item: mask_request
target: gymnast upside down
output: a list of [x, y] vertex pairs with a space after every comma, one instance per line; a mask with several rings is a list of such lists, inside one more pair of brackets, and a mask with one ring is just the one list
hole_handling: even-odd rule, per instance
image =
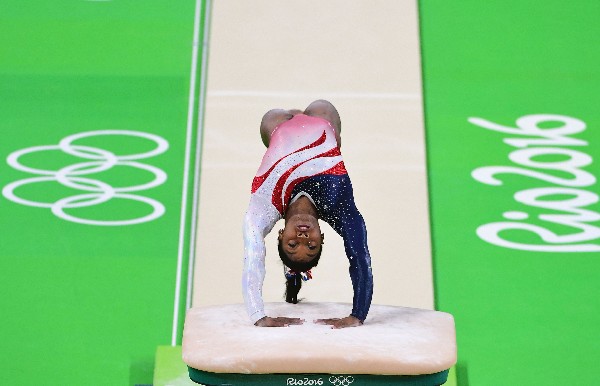
[[276, 222], [283, 218], [285, 222], [284, 229], [279, 230], [278, 247], [280, 258], [285, 266], [286, 286], [286, 302], [297, 303], [297, 298], [302, 282], [311, 278], [311, 269], [317, 265], [321, 255], [324, 238], [319, 226], [319, 218], [327, 223], [343, 238], [354, 294], [351, 315], [339, 318], [321, 319], [314, 322], [338, 328], [360, 326], [366, 318], [371, 304], [373, 289], [373, 280], [365, 223], [354, 202], [352, 185], [342, 159], [340, 148], [341, 121], [338, 112], [332, 104], [324, 100], [317, 100], [309, 105], [304, 111], [275, 109], [267, 112], [261, 122], [260, 133], [267, 150], [252, 185], [252, 192], [243, 227], [245, 252], [243, 278], [243, 291], [245, 304], [251, 321], [258, 327], [279, 327], [304, 323], [301, 318], [270, 317], [265, 314], [262, 296], [262, 288], [265, 275], [265, 261], [266, 251], [264, 238], [273, 228]]

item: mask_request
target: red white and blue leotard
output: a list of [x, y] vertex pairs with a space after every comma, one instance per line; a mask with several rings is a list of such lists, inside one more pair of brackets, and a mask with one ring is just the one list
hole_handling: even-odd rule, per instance
[[364, 220], [355, 205], [351, 183], [346, 170], [336, 141], [334, 129], [328, 121], [321, 118], [299, 114], [277, 127], [270, 138], [270, 143], [252, 185], [252, 192], [249, 206], [244, 219], [244, 234], [245, 254], [243, 278], [243, 294], [248, 313], [253, 323], [265, 316], [262, 294], [262, 287], [265, 275], [265, 258], [266, 252], [264, 238], [270, 232], [277, 221], [283, 217], [291, 199], [301, 192], [308, 194], [314, 202], [319, 218], [325, 221], [343, 238], [345, 249], [350, 265], [349, 269], [354, 291], [352, 315], [363, 321], [366, 317], [371, 303], [373, 287], [370, 255], [368, 249]]

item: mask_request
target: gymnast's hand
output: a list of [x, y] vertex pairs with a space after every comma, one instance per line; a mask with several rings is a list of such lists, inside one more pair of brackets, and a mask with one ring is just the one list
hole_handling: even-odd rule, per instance
[[349, 327], [354, 327], [359, 326], [363, 324], [359, 319], [353, 316], [350, 316], [342, 318], [318, 319], [314, 321], [317, 324], [331, 325], [333, 329], [339, 329]]
[[277, 317], [273, 318], [266, 316], [257, 321], [254, 326], [265, 327], [286, 327], [290, 325], [299, 325], [304, 323], [304, 320], [299, 318]]

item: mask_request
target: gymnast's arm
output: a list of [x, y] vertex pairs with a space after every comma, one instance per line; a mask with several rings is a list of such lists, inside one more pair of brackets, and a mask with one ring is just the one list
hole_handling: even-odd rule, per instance
[[354, 292], [353, 301], [353, 308], [350, 316], [343, 318], [321, 319], [316, 322], [331, 325], [335, 328], [339, 328], [357, 326], [362, 324], [366, 318], [369, 311], [372, 299], [373, 289], [373, 280], [370, 255], [367, 243], [367, 233], [365, 223], [362, 216], [355, 206], [339, 212], [344, 213], [340, 217], [340, 221], [330, 225], [341, 235], [344, 240], [345, 251], [350, 263], [349, 270]]
[[244, 242], [244, 266], [242, 282], [244, 300], [250, 320], [256, 325], [263, 327], [280, 327], [292, 324], [301, 324], [303, 320], [296, 318], [287, 318], [283, 317], [273, 318], [266, 316], [262, 296], [262, 288], [265, 275], [265, 261], [266, 251], [264, 238], [271, 230], [280, 217], [279, 213], [268, 200], [253, 193], [244, 220], [243, 230]]

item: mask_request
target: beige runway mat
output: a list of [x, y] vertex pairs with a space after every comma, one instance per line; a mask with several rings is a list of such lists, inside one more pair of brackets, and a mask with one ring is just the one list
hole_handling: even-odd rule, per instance
[[[261, 116], [272, 107], [304, 109], [314, 99], [327, 98], [338, 108], [342, 121], [342, 152], [355, 192], [356, 202], [366, 221], [375, 283], [373, 303], [425, 308], [433, 308], [433, 292], [428, 215], [417, 10], [415, 1], [305, 1], [301, 2], [220, 0], [213, 2], [209, 52], [208, 85], [202, 161], [199, 217], [193, 299], [194, 306], [242, 302], [241, 283], [243, 252], [241, 225], [249, 198], [251, 184], [265, 149], [258, 136]], [[352, 290], [342, 240], [330, 227], [323, 226], [326, 242], [321, 261], [313, 271], [314, 279], [305, 285], [299, 295], [311, 301], [351, 302]], [[264, 301], [281, 301], [284, 289], [282, 266], [276, 253], [275, 231], [267, 239], [267, 275], [264, 287]]]

